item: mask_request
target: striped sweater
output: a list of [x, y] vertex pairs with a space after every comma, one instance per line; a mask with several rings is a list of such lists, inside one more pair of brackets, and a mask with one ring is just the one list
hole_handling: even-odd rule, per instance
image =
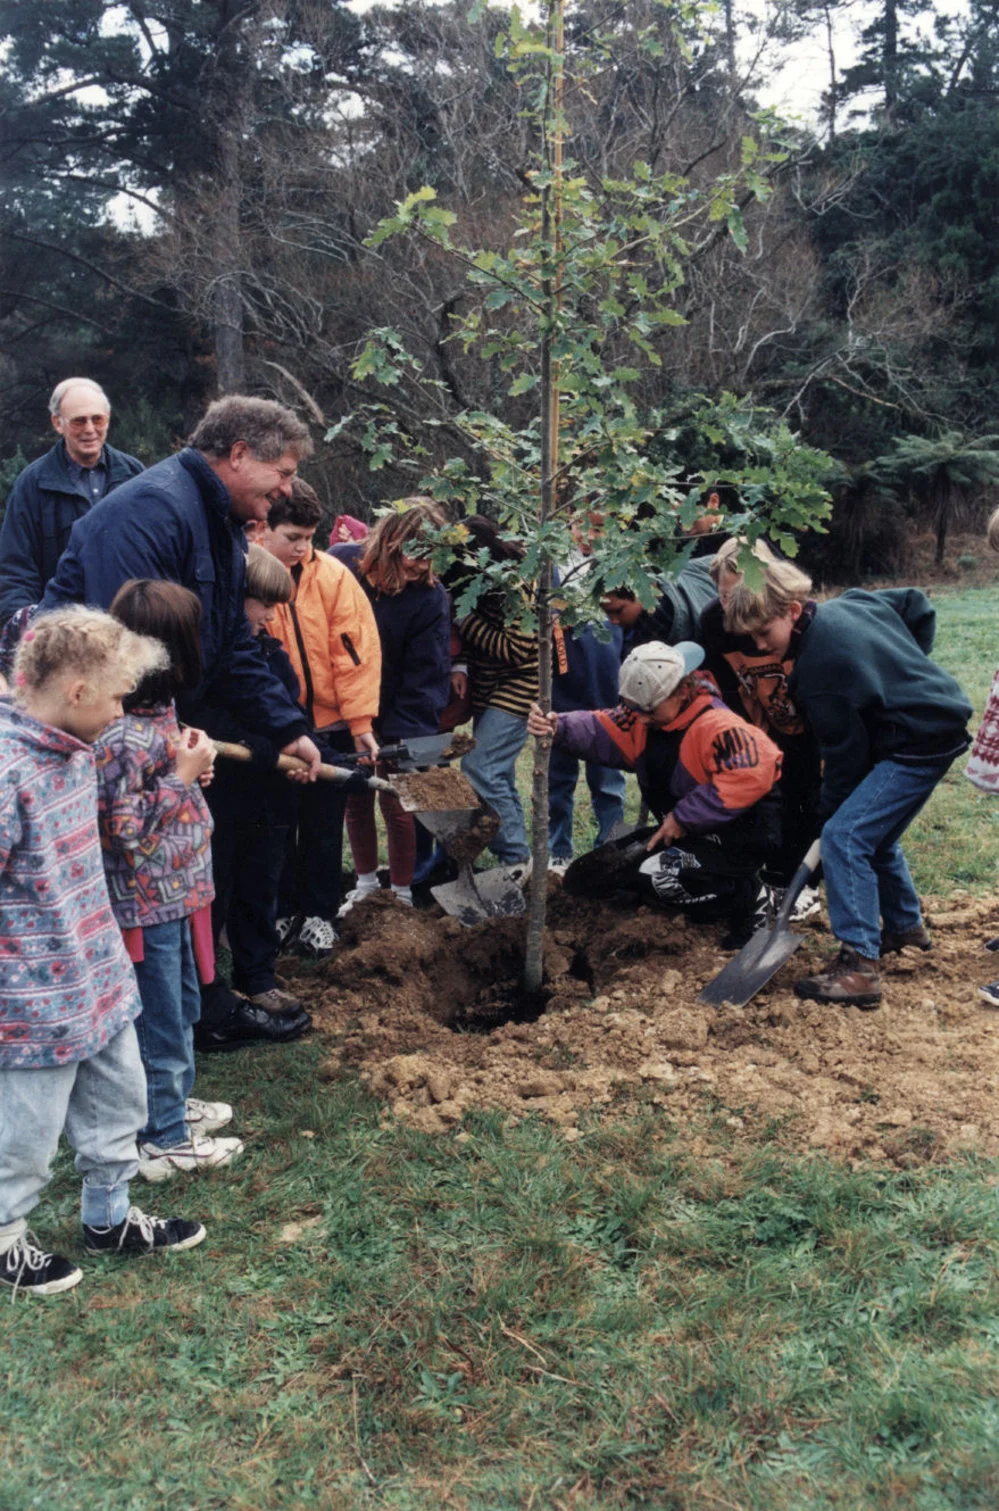
[[459, 624], [463, 650], [467, 656], [473, 715], [481, 715], [489, 706], [526, 720], [532, 700], [538, 698], [539, 680], [539, 659], [537, 638], [534, 633], [517, 630], [505, 623], [500, 605], [492, 598], [485, 598]]
[[98, 835], [94, 759], [90, 747], [62, 731], [38, 722], [6, 698], [0, 698], [0, 1070], [46, 1068], [91, 1059], [142, 1010], [134, 974], [110, 906]]

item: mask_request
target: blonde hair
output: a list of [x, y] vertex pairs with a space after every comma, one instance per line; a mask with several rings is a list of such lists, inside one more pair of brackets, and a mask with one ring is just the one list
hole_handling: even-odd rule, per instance
[[[376, 589], [390, 596], [399, 593], [408, 584], [403, 569], [403, 556], [416, 554], [405, 550], [407, 544], [419, 542], [427, 529], [440, 530], [448, 524], [445, 513], [435, 501], [427, 497], [414, 496], [401, 501], [400, 509], [382, 516], [367, 537], [359, 563], [359, 571], [367, 577]], [[432, 567], [425, 581], [432, 586], [436, 580]]]
[[128, 689], [115, 685], [114, 693], [133, 690], [149, 673], [166, 670], [170, 663], [169, 652], [159, 641], [133, 632], [112, 615], [76, 604], [39, 617], [23, 635], [13, 662], [13, 685], [16, 692], [41, 690], [56, 677], [79, 678], [87, 684], [89, 702], [121, 680], [128, 681]]
[[767, 566], [775, 564], [778, 560], [770, 546], [762, 538], [755, 541], [751, 547], [744, 537], [731, 537], [721, 546], [712, 559], [709, 569], [711, 580], [717, 585], [723, 575], [743, 579], [744, 573], [738, 562], [744, 552], [750, 552], [755, 559]]
[[786, 614], [793, 602], [803, 603], [810, 595], [812, 588], [812, 579], [792, 563], [785, 561], [777, 561], [766, 567], [763, 588], [758, 592], [751, 590], [743, 581], [732, 590], [724, 610], [724, 625], [727, 632], [737, 634], [758, 632], [771, 621]]
[[247, 564], [246, 595], [270, 607], [289, 602], [293, 592], [292, 579], [287, 567], [261, 545], [251, 544], [248, 551]]

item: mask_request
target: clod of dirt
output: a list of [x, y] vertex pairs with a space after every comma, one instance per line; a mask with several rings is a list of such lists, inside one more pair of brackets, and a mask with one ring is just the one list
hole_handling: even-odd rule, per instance
[[355, 1066], [396, 1116], [431, 1132], [453, 1127], [473, 1108], [501, 1109], [514, 1117], [539, 1114], [574, 1135], [580, 1118], [605, 1110], [614, 1116], [651, 1105], [680, 1127], [711, 1117], [725, 1139], [757, 1141], [763, 1132], [795, 1147], [825, 1150], [839, 1157], [889, 1159], [902, 1165], [972, 1148], [984, 1155], [999, 1154], [999, 1016], [978, 1003], [977, 984], [990, 976], [982, 941], [999, 930], [999, 904], [954, 896], [945, 905], [928, 899], [935, 949], [889, 957], [883, 962], [884, 1004], [877, 1013], [824, 1007], [795, 998], [792, 981], [820, 966], [834, 946], [820, 920], [803, 930], [807, 942], [765, 991], [744, 1008], [705, 1009], [696, 994], [728, 959], [718, 948], [723, 926], [699, 926], [646, 909], [620, 908], [565, 896], [551, 883], [546, 944], [546, 1009], [537, 1016], [515, 1010], [523, 957], [524, 919], [496, 919], [470, 929], [432, 913], [405, 908], [387, 891], [355, 907], [345, 920], [338, 952], [313, 974], [290, 968], [299, 995], [306, 1001], [338, 1064]]

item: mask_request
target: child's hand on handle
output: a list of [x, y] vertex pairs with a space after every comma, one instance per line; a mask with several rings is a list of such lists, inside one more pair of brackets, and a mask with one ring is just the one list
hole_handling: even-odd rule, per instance
[[558, 714], [553, 712], [546, 715], [537, 702], [532, 702], [527, 720], [528, 733], [540, 739], [552, 739], [556, 733], [558, 725]]
[[379, 746], [376, 736], [370, 732], [354, 735], [354, 741], [355, 751], [366, 761], [370, 761], [373, 766], [379, 754]]
[[281, 748], [280, 754], [296, 757], [307, 764], [308, 769], [288, 772], [289, 779], [298, 782], [313, 782], [317, 780], [321, 759], [320, 751], [312, 740], [305, 734]]
[[188, 786], [199, 780], [203, 786], [212, 779], [215, 756], [214, 745], [205, 732], [191, 728], [185, 728], [182, 732], [181, 743], [175, 760], [177, 774], [183, 783]]

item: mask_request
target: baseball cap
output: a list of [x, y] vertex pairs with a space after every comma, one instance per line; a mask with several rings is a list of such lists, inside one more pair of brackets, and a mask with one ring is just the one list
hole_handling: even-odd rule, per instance
[[619, 681], [619, 695], [622, 701], [641, 712], [649, 712], [674, 693], [684, 677], [701, 665], [704, 658], [704, 648], [694, 642], [682, 641], [673, 646], [660, 642], [649, 642], [638, 647], [629, 654], [621, 666]]

